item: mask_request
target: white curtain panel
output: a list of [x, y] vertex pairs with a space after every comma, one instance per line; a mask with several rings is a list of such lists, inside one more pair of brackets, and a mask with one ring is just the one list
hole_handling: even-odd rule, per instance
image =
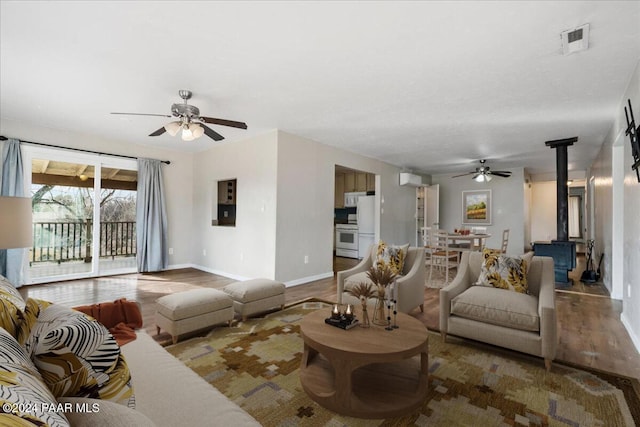
[[575, 196], [569, 197], [568, 216], [569, 233], [569, 237], [577, 238], [581, 237], [580, 228], [580, 198]]
[[137, 264], [138, 272], [151, 272], [165, 270], [168, 266], [167, 229], [167, 218], [163, 186], [162, 161], [150, 159], [138, 159], [137, 211], [136, 217], [137, 239]]

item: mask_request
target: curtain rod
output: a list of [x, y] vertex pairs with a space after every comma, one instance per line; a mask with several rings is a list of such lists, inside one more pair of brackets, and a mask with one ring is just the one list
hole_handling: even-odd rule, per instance
[[[65, 147], [52, 144], [41, 143], [37, 142], [27, 141], [20, 140], [21, 143], [56, 148], [75, 151], [90, 153], [94, 154], [112, 156], [122, 158], [134, 159], [138, 160], [138, 157], [116, 154], [107, 153], [90, 150], [69, 147]], [[0, 140], [4, 141], [9, 139], [4, 136], [0, 136]], [[168, 165], [172, 162], [163, 160], [161, 162]]]

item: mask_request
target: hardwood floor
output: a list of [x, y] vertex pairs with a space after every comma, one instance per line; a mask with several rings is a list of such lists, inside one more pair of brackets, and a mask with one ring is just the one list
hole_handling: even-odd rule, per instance
[[[636, 378], [640, 378], [640, 357], [620, 320], [622, 302], [603, 296], [580, 292], [556, 291], [556, 298], [558, 310], [559, 340], [557, 359], [577, 364]], [[108, 301], [124, 297], [141, 303], [145, 330], [160, 342], [170, 342], [170, 338], [165, 332], [157, 336], [154, 322], [155, 300], [163, 295], [199, 287], [221, 288], [235, 280], [193, 269], [180, 269], [154, 274], [132, 274], [28, 286], [19, 289], [23, 296], [37, 298], [62, 304], [70, 307]], [[286, 289], [286, 305], [311, 297], [332, 301], [336, 300], [336, 278], [329, 278]], [[439, 289], [425, 288], [425, 311], [414, 310], [411, 315], [420, 320], [431, 330], [438, 330], [439, 318]], [[342, 258], [335, 258], [335, 272], [351, 267], [358, 261]]]

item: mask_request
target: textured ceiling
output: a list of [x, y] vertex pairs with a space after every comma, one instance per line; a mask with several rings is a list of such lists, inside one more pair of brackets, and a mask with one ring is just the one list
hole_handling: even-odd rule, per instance
[[[202, 151], [219, 144], [205, 137], [188, 143], [167, 135], [147, 137], [169, 120], [161, 117], [123, 117], [108, 114], [113, 111], [169, 114], [180, 88], [194, 91], [191, 102], [206, 116], [245, 121], [248, 131], [212, 125], [229, 143], [276, 128], [419, 172], [452, 173], [472, 170], [483, 157], [494, 170], [521, 166], [534, 175], [555, 170], [554, 154], [543, 141], [578, 136], [580, 141], [569, 149], [570, 170], [584, 170], [590, 165], [618, 113], [621, 98], [640, 57], [640, 1], [527, 2], [101, 2], [1, 2], [0, 41], [1, 118], [14, 121], [92, 134], [107, 138], [177, 150]], [[590, 50], [566, 56], [561, 55], [560, 32], [590, 23]]]

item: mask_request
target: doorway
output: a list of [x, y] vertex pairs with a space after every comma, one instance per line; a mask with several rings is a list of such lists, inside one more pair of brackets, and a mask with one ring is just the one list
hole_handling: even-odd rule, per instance
[[368, 249], [375, 241], [375, 213], [376, 175], [372, 173], [335, 164], [334, 183], [334, 219], [333, 238], [334, 272], [341, 271], [357, 264], [359, 260], [365, 256]]

